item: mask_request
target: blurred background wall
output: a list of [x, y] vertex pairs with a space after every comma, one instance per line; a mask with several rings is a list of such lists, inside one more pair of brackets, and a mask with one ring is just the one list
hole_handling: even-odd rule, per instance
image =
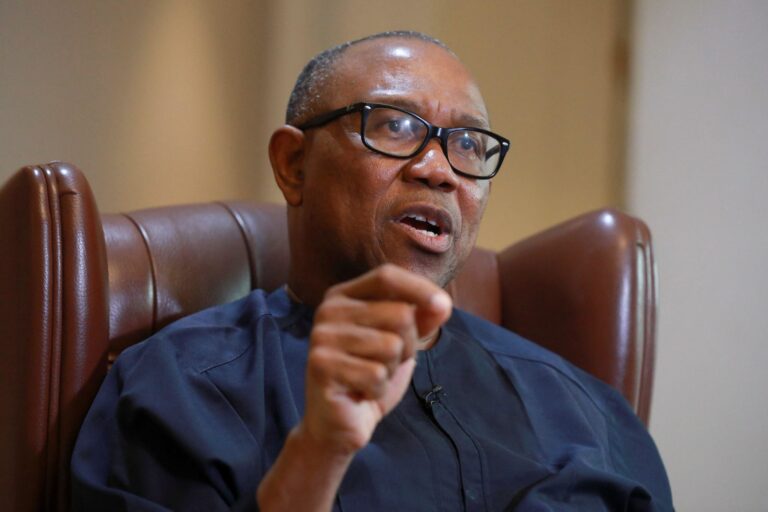
[[472, 3], [456, 0], [391, 0], [385, 3], [350, 0], [279, 0], [218, 2], [203, 0], [74, 0], [69, 2], [0, 0], [0, 180], [21, 166], [57, 159], [73, 162], [87, 173], [102, 212], [172, 203], [242, 197], [281, 201], [272, 179], [265, 148], [271, 131], [282, 123], [287, 98], [298, 73], [311, 56], [331, 45], [382, 30], [415, 29], [431, 33], [453, 47], [477, 75], [496, 129], [513, 140], [513, 149], [502, 173], [494, 182], [493, 195], [480, 242], [498, 248], [522, 236], [595, 206], [618, 203], [623, 127], [616, 104], [623, 101], [622, 60], [625, 3], [609, 0], [492, 1]]
[[493, 249], [586, 210], [608, 205], [624, 207], [646, 219], [654, 232], [661, 279], [661, 310], [656, 384], [651, 429], [666, 461], [679, 511], [768, 510], [761, 488], [768, 475], [768, 376], [768, 316], [761, 311], [768, 299], [766, 218], [768, 107], [768, 2], [761, 0], [473, 0], [391, 0], [383, 3], [358, 0], [209, 0], [74, 0], [68, 1], [0, 0], [0, 183], [20, 166], [59, 159], [75, 163], [86, 172], [102, 211], [117, 211], [164, 204], [232, 198], [281, 201], [270, 174], [265, 147], [271, 130], [280, 125], [291, 86], [304, 63], [317, 52], [339, 42], [387, 29], [420, 29], [443, 40], [457, 52], [477, 76], [496, 130], [513, 139], [512, 151], [495, 183], [479, 243]]
[[671, 475], [677, 505], [680, 511], [767, 511], [768, 455], [768, 154], [768, 2], [761, 0], [679, 0], [671, 1], [637, 1], [634, 19], [634, 58], [627, 187], [629, 209], [643, 217], [653, 229], [660, 276], [660, 314], [656, 380], [651, 427]]

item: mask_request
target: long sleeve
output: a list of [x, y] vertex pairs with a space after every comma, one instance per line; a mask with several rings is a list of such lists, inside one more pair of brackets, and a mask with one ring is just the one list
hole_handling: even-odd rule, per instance
[[82, 426], [72, 458], [73, 509], [78, 510], [207, 510], [256, 510], [255, 493], [259, 483], [281, 449], [287, 434], [300, 418], [294, 398], [295, 390], [303, 385], [303, 369], [285, 366], [280, 327], [269, 312], [262, 292], [256, 292], [245, 299], [180, 321], [142, 343], [125, 351], [110, 370]]
[[[137, 510], [146, 511], [173, 510], [255, 510], [255, 488], [259, 480], [259, 445], [206, 374], [186, 374], [176, 366], [162, 363], [158, 350], [145, 350], [138, 354], [129, 353], [110, 371], [82, 428], [72, 462], [74, 510]], [[143, 374], [139, 382], [131, 379], [129, 370], [147, 357], [153, 358], [158, 371]], [[238, 466], [221, 462], [239, 460]]]

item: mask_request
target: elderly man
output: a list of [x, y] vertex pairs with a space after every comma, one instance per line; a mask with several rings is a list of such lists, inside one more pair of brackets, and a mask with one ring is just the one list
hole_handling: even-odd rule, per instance
[[663, 466], [651, 438], [617, 393], [550, 353], [504, 330], [456, 309], [443, 289], [472, 251], [493, 178], [507, 150], [509, 141], [489, 130], [488, 115], [478, 87], [455, 55], [439, 42], [419, 33], [400, 32], [375, 35], [322, 52], [305, 67], [290, 98], [286, 125], [275, 131], [269, 145], [274, 176], [287, 201], [291, 259], [288, 286], [269, 295], [258, 290], [242, 300], [185, 318], [122, 355], [109, 374], [80, 433], [72, 464], [76, 510], [373, 510], [672, 510], [671, 497]]

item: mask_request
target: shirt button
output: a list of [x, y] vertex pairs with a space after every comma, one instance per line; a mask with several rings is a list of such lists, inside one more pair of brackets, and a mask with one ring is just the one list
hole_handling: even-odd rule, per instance
[[471, 489], [465, 489], [465, 494], [467, 498], [471, 501], [477, 501], [477, 495], [475, 491]]

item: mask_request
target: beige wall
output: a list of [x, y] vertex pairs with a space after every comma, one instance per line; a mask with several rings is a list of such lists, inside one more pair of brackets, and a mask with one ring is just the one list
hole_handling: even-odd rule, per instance
[[264, 153], [254, 135], [264, 111], [264, 102], [246, 100], [263, 96], [265, 77], [259, 70], [266, 47], [260, 24], [262, 9], [245, 2], [229, 2], [227, 10], [219, 10], [215, 2], [84, 1], [60, 2], [0, 1], [0, 177], [4, 177], [20, 165], [62, 159], [75, 163], [87, 173], [102, 209], [113, 210], [163, 203], [245, 195], [253, 186], [254, 167], [263, 168]]
[[380, 30], [402, 28], [423, 30], [447, 41], [477, 74], [497, 130], [511, 138], [514, 145], [504, 169], [494, 183], [490, 206], [480, 239], [483, 245], [497, 247], [584, 210], [620, 201], [622, 72], [615, 59], [621, 43], [624, 3], [617, 0], [527, 0], [523, 1], [391, 0], [387, 2], [286, 0], [217, 2], [197, 0], [74, 0], [67, 2], [1, 0], [0, 5], [0, 181], [21, 165], [57, 159], [72, 161], [88, 174], [102, 211], [114, 211], [167, 203], [246, 197], [280, 200], [269, 173], [265, 147], [270, 131], [281, 122], [288, 93], [302, 65], [310, 56], [329, 45]]
[[761, 0], [718, 1], [712, 0], [670, 1], [638, 1], [636, 7], [634, 94], [630, 139], [628, 188], [630, 209], [646, 218], [653, 229], [660, 274], [661, 304], [655, 389], [651, 428], [668, 466], [677, 508], [682, 511], [768, 511], [765, 488], [768, 477], [768, 278], [768, 64], [768, 2]]

